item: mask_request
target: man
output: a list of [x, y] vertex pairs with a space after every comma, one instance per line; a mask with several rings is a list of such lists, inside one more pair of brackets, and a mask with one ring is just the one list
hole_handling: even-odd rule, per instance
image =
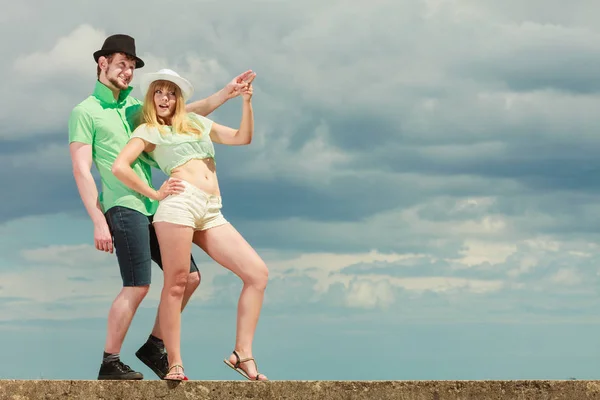
[[[69, 144], [74, 176], [82, 201], [93, 223], [95, 247], [99, 250], [112, 253], [114, 244], [123, 282], [122, 289], [112, 304], [108, 317], [106, 342], [98, 379], [143, 379], [143, 375], [122, 362], [119, 354], [125, 337], [135, 313], [148, 291], [151, 280], [151, 259], [162, 268], [157, 238], [151, 223], [158, 204], [123, 185], [111, 172], [113, 162], [126, 143], [139, 120], [142, 102], [130, 95], [134, 70], [144, 66], [144, 62], [136, 55], [135, 40], [128, 35], [118, 34], [107, 37], [102, 48], [94, 53], [94, 58], [97, 63], [97, 80], [94, 92], [72, 110], [69, 121]], [[187, 111], [206, 116], [228, 100], [242, 93], [255, 76], [252, 71], [248, 71], [235, 78], [221, 90], [207, 98], [186, 105]], [[160, 322], [157, 315], [151, 335], [136, 353], [137, 357], [162, 379], [166, 375], [168, 367], [166, 353], [161, 339]], [[190, 254], [190, 271], [183, 301], [182, 310], [200, 282], [200, 273]], [[151, 159], [138, 159], [132, 166], [139, 177], [151, 186]], [[181, 182], [167, 181], [158, 189], [167, 193], [178, 193], [181, 189]], [[102, 190], [99, 194], [91, 172], [93, 162], [101, 177]]]

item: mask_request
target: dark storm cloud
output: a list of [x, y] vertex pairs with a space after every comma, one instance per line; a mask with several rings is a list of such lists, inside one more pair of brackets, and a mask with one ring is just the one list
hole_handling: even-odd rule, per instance
[[[489, 82], [504, 82], [511, 91], [524, 92], [540, 90], [553, 90], [576, 94], [586, 94], [597, 93], [600, 88], [597, 67], [600, 61], [600, 46], [597, 41], [599, 36], [591, 31], [577, 30], [570, 31], [563, 27], [547, 25], [532, 26], [529, 30], [524, 24], [522, 39], [518, 41], [514, 39], [510, 47], [503, 45], [493, 46], [469, 60], [464, 60], [448, 70], [457, 76]], [[514, 25], [513, 33], [517, 32], [518, 25]]]
[[221, 180], [222, 189], [228, 213], [237, 218], [264, 220], [273, 220], [298, 217], [306, 220], [329, 221], [357, 221], [367, 218], [375, 213], [395, 208], [416, 200], [402, 194], [400, 188], [391, 186], [384, 186], [377, 178], [367, 181], [357, 177], [349, 177], [334, 179], [327, 187], [318, 187], [307, 185], [300, 185], [280, 179], [269, 181], [254, 180], [250, 178], [246, 179], [227, 179], [226, 177]]
[[[198, 99], [223, 83], [230, 74], [250, 67], [258, 71], [256, 106], [258, 133], [268, 147], [282, 137], [283, 164], [318, 138], [348, 158], [320, 173], [331, 178], [325, 182], [315, 171], [293, 175], [284, 171], [301, 170], [312, 162], [312, 153], [297, 165], [275, 166], [272, 176], [239, 173], [261, 153], [248, 149], [218, 149], [218, 167], [226, 214], [243, 224], [295, 220], [357, 226], [378, 214], [423, 206], [416, 214], [425, 220], [456, 221], [481, 218], [489, 211], [517, 217], [532, 209], [555, 216], [556, 221], [543, 224], [533, 221], [517, 223], [526, 231], [527, 224], [543, 231], [577, 230], [577, 220], [582, 231], [593, 229], [595, 216], [589, 207], [598, 188], [600, 140], [593, 134], [599, 130], [594, 66], [598, 58], [597, 34], [585, 17], [597, 10], [595, 3], [573, 5], [561, 26], [557, 7], [544, 6], [540, 15], [531, 4], [478, 2], [432, 4], [404, 2], [403, 24], [392, 26], [393, 16], [383, 7], [370, 8], [363, 17], [387, 23], [364, 25], [354, 33], [346, 28], [357, 20], [358, 3], [346, 4], [340, 19], [341, 4], [314, 5], [310, 13], [291, 3], [242, 7], [246, 15], [257, 19], [250, 24], [224, 18], [227, 4], [212, 2], [200, 4], [182, 18], [195, 21], [200, 12], [211, 16], [166, 38], [144, 29], [151, 13], [132, 4], [122, 5], [117, 16], [108, 4], [71, 4], [73, 14], [85, 10], [90, 16], [87, 34], [101, 28], [105, 34], [124, 30], [136, 36], [141, 54], [148, 54], [150, 62], [188, 65], [197, 84], [215, 79], [197, 93]], [[38, 111], [61, 109], [54, 126], [44, 133], [35, 124], [30, 129], [31, 141], [3, 132], [0, 144], [0, 184], [6, 188], [0, 221], [27, 215], [66, 211], [85, 214], [71, 174], [66, 141], [67, 111], [91, 91], [94, 75], [90, 54], [68, 62], [91, 62], [79, 68], [71, 82], [72, 66], [60, 65], [61, 52], [52, 53], [53, 46], [81, 25], [75, 21], [48, 26], [42, 35], [19, 25], [9, 32], [24, 41], [20, 47], [9, 43], [2, 49], [13, 58], [1, 70], [26, 79], [28, 92], [54, 94], [35, 106]], [[410, 227], [398, 222], [391, 234], [372, 242], [365, 235], [386, 229], [368, 228], [342, 240], [326, 240], [311, 232], [265, 232], [261, 243], [279, 243], [286, 248], [291, 240], [312, 249], [367, 249], [374, 246], [387, 249], [429, 248], [430, 244], [410, 237]], [[471, 196], [496, 197], [496, 203], [484, 209], [452, 211], [453, 200]], [[235, 127], [239, 120], [239, 102], [231, 102], [212, 115], [216, 121]], [[46, 61], [39, 75], [10, 70], [15, 64], [29, 72], [30, 64], [14, 62], [15, 57], [37, 54]], [[57, 9], [39, 1], [28, 8], [31, 23], [46, 21]], [[57, 154], [61, 166], [49, 168], [54, 159], [28, 160], [45, 147], [65, 146]], [[192, 52], [200, 60], [215, 59], [195, 69], [183, 61]], [[268, 20], [266, 11], [276, 12], [280, 17], [267, 25], [256, 22]], [[70, 94], [57, 103], [51, 102], [59, 91]], [[101, 44], [80, 43], [74, 52]], [[165, 177], [156, 171], [154, 182], [159, 185]], [[441, 196], [447, 199], [440, 206], [432, 200]], [[324, 124], [328, 135], [316, 132]], [[31, 157], [19, 164], [20, 155]], [[85, 81], [81, 73], [90, 70]]]

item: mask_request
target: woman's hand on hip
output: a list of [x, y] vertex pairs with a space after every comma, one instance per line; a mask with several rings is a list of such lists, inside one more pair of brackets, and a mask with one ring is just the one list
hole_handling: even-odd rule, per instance
[[160, 189], [156, 191], [156, 196], [152, 199], [160, 201], [170, 195], [182, 193], [185, 189], [184, 185], [179, 179], [169, 178], [161, 185]]

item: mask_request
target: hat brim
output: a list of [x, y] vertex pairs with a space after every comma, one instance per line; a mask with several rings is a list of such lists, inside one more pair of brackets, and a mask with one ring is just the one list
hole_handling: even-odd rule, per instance
[[169, 74], [161, 73], [155, 72], [157, 73], [148, 73], [142, 76], [140, 80], [140, 90], [144, 99], [151, 83], [155, 81], [162, 80], [169, 81], [173, 83], [179, 87], [182, 93], [184, 101], [190, 99], [194, 92], [193, 85], [189, 81], [184, 78], [176, 76]]
[[100, 57], [105, 56], [112, 54], [118, 53], [122, 53], [135, 58], [136, 62], [136, 69], [142, 68], [145, 64], [143, 60], [136, 56], [123, 51], [118, 49], [103, 49], [95, 52], [93, 55], [96, 62], [97, 63]]

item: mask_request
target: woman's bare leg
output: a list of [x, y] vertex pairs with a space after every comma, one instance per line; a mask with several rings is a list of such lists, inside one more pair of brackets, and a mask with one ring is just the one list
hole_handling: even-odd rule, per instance
[[[169, 366], [182, 365], [182, 360], [180, 348], [181, 328], [181, 312], [183, 299], [188, 280], [190, 265], [190, 257], [193, 234], [193, 228], [166, 222], [155, 222], [155, 229], [160, 246], [164, 275], [164, 282], [158, 312], [162, 336], [168, 356]], [[171, 373], [180, 373], [175, 368]]]
[[[243, 286], [238, 304], [236, 340], [235, 349], [241, 359], [252, 357], [252, 344], [256, 327], [258, 322], [268, 278], [268, 270], [264, 262], [256, 252], [230, 223], [194, 233], [193, 241], [218, 263], [224, 267], [230, 270], [243, 280]], [[257, 376], [257, 370], [254, 363], [250, 361], [239, 365], [253, 379]], [[232, 354], [229, 361], [233, 364], [237, 361], [236, 356]], [[260, 380], [265, 380], [266, 376], [261, 373]]]

